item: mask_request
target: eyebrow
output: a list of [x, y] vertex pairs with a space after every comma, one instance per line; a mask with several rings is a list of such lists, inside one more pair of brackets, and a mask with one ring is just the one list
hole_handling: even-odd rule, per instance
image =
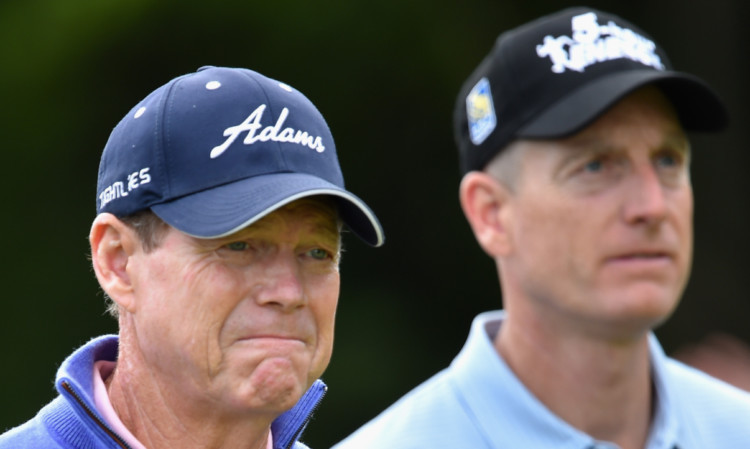
[[576, 138], [561, 141], [554, 150], [561, 153], [561, 157], [555, 165], [555, 176], [559, 175], [565, 168], [578, 161], [595, 155], [599, 155], [616, 152], [617, 148], [605, 143], [600, 139], [592, 136], [583, 138], [576, 136]]
[[[567, 151], [568, 155], [564, 156], [563, 159], [565, 161], [588, 155], [604, 154], [621, 150], [621, 148], [609, 145], [596, 136], [575, 136], [568, 139], [563, 139], [563, 142], [567, 141], [564, 147]], [[666, 134], [656, 149], [657, 150], [668, 148], [688, 152], [690, 151], [690, 141], [683, 131], [675, 130]]]
[[690, 140], [686, 134], [674, 132], [669, 134], [662, 143], [661, 148], [670, 148], [678, 150], [684, 153], [689, 156], [691, 152], [691, 145]]
[[[305, 231], [314, 234], [319, 234], [332, 243], [338, 243], [340, 240], [340, 235], [338, 223], [336, 216], [323, 210], [319, 209], [310, 208], [304, 210], [302, 217], [311, 219], [305, 226]], [[244, 229], [223, 238], [229, 241], [238, 238], [244, 238], [256, 236], [272, 229], [276, 226], [275, 219], [265, 219], [271, 217], [270, 213]]]
[[[554, 174], [555, 177], [559, 176], [566, 168], [580, 160], [599, 155], [613, 154], [626, 149], [619, 147], [610, 145], [602, 141], [602, 139], [595, 135], [590, 135], [583, 136], [577, 135], [561, 140], [557, 149], [563, 153], [555, 167]], [[687, 135], [679, 129], [674, 129], [667, 132], [659, 144], [652, 150], [657, 152], [662, 150], [669, 149], [680, 152], [685, 155], [686, 159], [690, 160], [691, 150], [690, 141]]]

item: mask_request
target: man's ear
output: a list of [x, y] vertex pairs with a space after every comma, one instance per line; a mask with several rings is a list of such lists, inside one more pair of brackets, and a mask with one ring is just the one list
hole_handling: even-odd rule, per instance
[[97, 278], [102, 288], [110, 298], [125, 310], [132, 312], [134, 308], [133, 293], [133, 288], [127, 268], [130, 259], [133, 255], [135, 250], [140, 247], [140, 242], [134, 231], [113, 215], [108, 213], [102, 213], [95, 218], [89, 235], [92, 263]]
[[511, 196], [511, 191], [499, 181], [486, 173], [478, 171], [473, 171], [466, 174], [461, 181], [459, 193], [460, 204], [478, 242], [485, 252], [493, 258], [506, 255], [510, 252], [512, 239], [509, 233], [510, 205], [508, 204]]

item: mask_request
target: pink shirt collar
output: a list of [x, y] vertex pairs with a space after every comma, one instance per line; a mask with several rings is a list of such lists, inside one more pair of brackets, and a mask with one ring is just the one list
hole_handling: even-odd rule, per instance
[[[112, 361], [102, 360], [95, 362], [93, 375], [94, 395], [95, 407], [105, 421], [111, 428], [118, 435], [133, 449], [147, 449], [144, 445], [138, 441], [136, 437], [126, 428], [114, 410], [110, 401], [106, 388], [105, 381], [111, 374], [114, 370], [116, 363]], [[273, 440], [270, 431], [266, 449], [273, 449]]]

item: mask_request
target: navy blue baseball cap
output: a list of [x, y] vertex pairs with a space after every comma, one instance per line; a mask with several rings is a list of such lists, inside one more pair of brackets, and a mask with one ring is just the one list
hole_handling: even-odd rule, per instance
[[380, 246], [384, 241], [383, 229], [373, 211], [358, 197], [346, 190], [331, 132], [322, 115], [308, 98], [290, 86], [248, 69], [209, 66], [171, 80], [151, 93], [131, 110], [114, 128], [103, 151], [99, 168], [97, 192], [97, 213], [109, 212], [120, 218], [148, 208], [171, 226], [189, 235], [201, 238], [213, 238], [229, 235], [249, 225], [284, 205], [304, 197], [324, 194], [334, 199], [343, 222], [353, 233], [372, 246]]
[[462, 174], [472, 170], [482, 170], [495, 155], [516, 139], [555, 139], [572, 135], [586, 127], [629, 93], [645, 85], [656, 85], [672, 103], [683, 127], [689, 131], [720, 131], [728, 122], [728, 114], [722, 100], [705, 82], [693, 75], [674, 70], [664, 50], [645, 32], [633, 24], [613, 14], [586, 7], [571, 7], [540, 18], [500, 34], [491, 50], [466, 80], [460, 90], [454, 112], [454, 134], [458, 147]]

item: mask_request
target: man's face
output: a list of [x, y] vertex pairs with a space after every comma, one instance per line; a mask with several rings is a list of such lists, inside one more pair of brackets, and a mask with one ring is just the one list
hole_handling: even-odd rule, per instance
[[303, 199], [281, 208], [241, 231], [224, 238], [197, 239], [170, 228], [162, 243], [150, 253], [137, 252], [128, 267], [137, 303], [130, 317], [145, 366], [162, 382], [167, 382], [189, 402], [214, 407], [218, 404], [226, 410], [278, 413], [291, 407], [327, 366], [331, 356], [335, 313], [339, 292], [339, 232], [334, 208], [316, 199]]
[[646, 88], [630, 95], [580, 133], [560, 141], [522, 141], [520, 179], [509, 200], [513, 253], [501, 264], [529, 303], [557, 323], [563, 323], [621, 336], [650, 328], [667, 318], [676, 306], [689, 275], [692, 247], [692, 193], [689, 175], [689, 143], [667, 100], [654, 88]]

